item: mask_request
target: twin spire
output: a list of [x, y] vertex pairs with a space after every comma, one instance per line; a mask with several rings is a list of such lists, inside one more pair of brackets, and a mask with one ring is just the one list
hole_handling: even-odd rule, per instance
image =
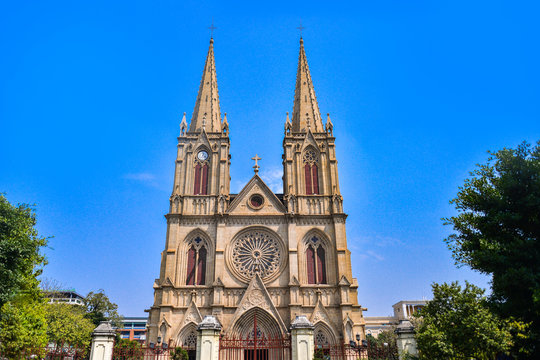
[[213, 38], [211, 38], [209, 48], [203, 73], [197, 99], [191, 121], [189, 131], [192, 132], [201, 131], [204, 127], [207, 132], [221, 132], [221, 121], [219, 99], [216, 70], [213, 47]]
[[292, 132], [298, 132], [307, 131], [308, 127], [313, 132], [324, 132], [322, 121], [313, 85], [304, 48], [303, 39], [300, 37], [300, 48], [297, 73], [292, 120]]
[[[302, 132], [311, 129], [312, 132], [325, 132], [322, 121], [310, 73], [304, 48], [303, 39], [300, 37], [300, 47], [292, 119], [292, 132]], [[204, 128], [206, 132], [221, 132], [222, 128], [216, 71], [213, 47], [213, 39], [211, 38], [203, 74], [189, 130], [191, 132], [196, 132], [200, 131]]]

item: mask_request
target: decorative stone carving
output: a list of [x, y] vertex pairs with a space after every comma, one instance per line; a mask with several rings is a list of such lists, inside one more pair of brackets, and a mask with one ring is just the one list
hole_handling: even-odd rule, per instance
[[282, 270], [285, 262], [285, 252], [284, 245], [277, 235], [263, 228], [253, 228], [242, 232], [235, 237], [227, 247], [227, 258], [229, 267], [236, 277], [245, 282], [249, 282], [257, 273], [266, 282], [270, 281], [276, 278]]
[[[287, 333], [287, 329], [268, 292], [259, 274], [255, 274], [243, 296], [234, 314], [230, 324], [235, 324], [240, 317], [249, 310], [256, 307], [265, 310], [278, 322], [282, 334]], [[229, 330], [235, 326], [233, 325]]]

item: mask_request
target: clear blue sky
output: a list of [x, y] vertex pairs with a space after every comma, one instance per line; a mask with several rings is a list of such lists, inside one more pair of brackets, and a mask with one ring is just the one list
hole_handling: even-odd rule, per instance
[[250, 158], [257, 152], [263, 159], [261, 173], [274, 189], [281, 192], [281, 148], [286, 111], [291, 112], [298, 52], [298, 23], [303, 22], [306, 51], [322, 114], [330, 112], [335, 128], [341, 185], [348, 217], [348, 243], [352, 252], [354, 276], [359, 279], [359, 303], [369, 308], [367, 316], [390, 314], [393, 302], [430, 296], [430, 283], [466, 279], [485, 288], [489, 279], [466, 269], [456, 269], [442, 239], [449, 233], [440, 219], [455, 213], [448, 202], [475, 164], [487, 160], [486, 151], [540, 140], [539, 5], [533, 1], [434, 1], [274, 2], [140, 1], [1, 1], [0, 10], [0, 189], [10, 201], [36, 203], [40, 233], [53, 236], [46, 252], [49, 261], [44, 274], [83, 293], [103, 287], [125, 316], [141, 315], [153, 303], [153, 281], [159, 274], [160, 253], [164, 247], [166, 224], [163, 215], [167, 212], [181, 115], [192, 113], [207, 50], [212, 16], [216, 26], [215, 51], [222, 112], [227, 112], [231, 135], [232, 191], [239, 191], [252, 175]]

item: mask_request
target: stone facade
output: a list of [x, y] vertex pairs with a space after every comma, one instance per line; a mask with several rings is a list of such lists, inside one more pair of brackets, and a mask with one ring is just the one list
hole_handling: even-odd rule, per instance
[[177, 345], [186, 344], [197, 332], [197, 326], [205, 315], [214, 315], [222, 326], [221, 333], [233, 336], [248, 336], [256, 313], [259, 329], [267, 336], [289, 336], [291, 322], [304, 315], [314, 326], [315, 337], [331, 343], [348, 342], [358, 334], [365, 339], [363, 311], [357, 300], [358, 281], [352, 277], [350, 254], [346, 239], [346, 218], [340, 193], [332, 123], [328, 117], [324, 126], [320, 115], [303, 45], [301, 40], [292, 122], [287, 114], [283, 144], [284, 192], [276, 195], [257, 174], [258, 166], [253, 177], [238, 194], [230, 194], [230, 156], [229, 125], [226, 114], [222, 117], [220, 113], [213, 45], [211, 40], [197, 101], [189, 128], [184, 114], [180, 127], [174, 184], [167, 221], [167, 232], [159, 276], [154, 285], [154, 303], [149, 312], [147, 342], [157, 343], [158, 337], [164, 342]]

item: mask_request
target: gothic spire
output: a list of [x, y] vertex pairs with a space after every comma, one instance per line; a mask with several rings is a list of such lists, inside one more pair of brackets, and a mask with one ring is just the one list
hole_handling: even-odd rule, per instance
[[213, 47], [213, 38], [211, 38], [207, 57], [194, 110], [190, 125], [190, 132], [201, 131], [201, 129], [205, 128], [206, 132], [221, 132], [221, 127], [220, 110], [216, 71]]
[[304, 48], [303, 39], [300, 37], [300, 49], [297, 73], [292, 122], [293, 132], [307, 131], [309, 127], [314, 132], [324, 132], [322, 121], [310, 73]]

